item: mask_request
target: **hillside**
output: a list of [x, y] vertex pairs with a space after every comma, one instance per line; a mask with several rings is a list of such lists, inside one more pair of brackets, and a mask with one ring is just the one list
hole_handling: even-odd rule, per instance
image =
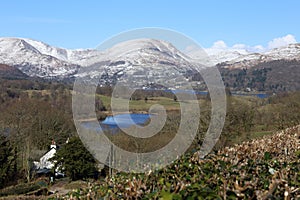
[[77, 190], [73, 186], [73, 191], [68, 190], [58, 183], [57, 186], [53, 186], [57, 191], [59, 195], [50, 195], [59, 199], [70, 198], [95, 198], [106, 197], [112, 199], [144, 198], [156, 199], [160, 198], [167, 199], [183, 199], [201, 197], [216, 199], [296, 199], [300, 198], [300, 176], [299, 172], [300, 164], [299, 160], [300, 156], [300, 126], [296, 126], [259, 139], [248, 141], [241, 144], [219, 150], [216, 154], [210, 154], [204, 159], [199, 159], [197, 153], [192, 156], [185, 156], [176, 161], [170, 166], [162, 170], [145, 174], [131, 174], [119, 173], [111, 178], [108, 177], [104, 182], [88, 183], [77, 183]]
[[0, 64], [0, 78], [7, 79], [24, 79], [28, 78], [28, 76], [18, 69], [14, 67], [7, 65], [4, 64]]
[[234, 90], [244, 90], [247, 88], [258, 91], [280, 92], [281, 91], [296, 91], [300, 90], [300, 60], [276, 60], [274, 61], [269, 61], [260, 63], [255, 65], [251, 67], [237, 68], [225, 68], [222, 64], [218, 65], [220, 71], [226, 85]]
[[189, 199], [199, 198], [220, 199], [300, 199], [300, 175], [299, 171], [300, 165], [300, 125], [294, 127], [257, 139], [245, 142], [221, 149], [217, 152], [210, 154], [203, 159], [199, 159], [198, 153], [183, 156], [164, 169], [157, 171], [151, 171], [145, 174], [115, 173], [113, 177], [106, 177], [105, 180], [91, 181], [81, 181], [69, 182], [65, 179], [56, 181], [55, 185], [50, 185], [46, 187], [47, 183], [42, 179], [30, 184], [11, 187], [0, 190], [0, 196], [17, 192], [26, 192], [21, 195], [13, 195], [2, 198], [7, 200], [14, 199], [96, 199], [102, 198], [115, 199]]

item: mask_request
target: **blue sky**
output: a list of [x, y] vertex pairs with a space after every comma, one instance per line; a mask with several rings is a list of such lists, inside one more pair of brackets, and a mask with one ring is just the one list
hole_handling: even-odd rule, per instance
[[236, 0], [218, 1], [214, 0], [200, 1], [164, 1], [160, 0], [146, 1], [116, 1], [112, 0], [108, 1], [60, 1], [56, 0], [48, 1], [35, 1], [31, 0], [23, 1], [1, 1], [0, 24], [1, 29], [0, 37], [21, 37], [30, 38], [42, 41], [52, 45], [67, 48], [92, 48], [108, 38], [120, 32], [136, 28], [149, 27], [158, 27], [172, 29], [183, 33], [197, 41], [200, 45], [207, 48], [212, 46], [217, 41], [222, 40], [230, 47], [236, 44], [243, 44], [250, 46], [262, 45], [267, 48], [269, 42], [276, 38], [280, 38], [290, 34], [289, 40], [300, 40], [300, 1], [295, 0], [275, 1], [262, 1], [254, 0], [250, 1]]

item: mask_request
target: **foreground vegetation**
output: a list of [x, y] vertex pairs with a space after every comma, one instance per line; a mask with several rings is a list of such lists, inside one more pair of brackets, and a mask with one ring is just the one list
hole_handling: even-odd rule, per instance
[[[59, 187], [60, 181], [52, 186], [40, 186], [38, 190], [34, 188], [36, 192], [46, 188], [46, 192], [40, 194], [39, 198], [52, 199], [97, 199], [101, 198], [116, 199], [197, 199], [296, 199], [300, 198], [300, 174], [299, 170], [300, 166], [300, 125], [259, 139], [253, 140], [229, 147], [221, 149], [215, 154], [210, 154], [204, 159], [199, 159], [197, 153], [183, 156], [168, 167], [158, 171], [141, 174], [115, 173], [112, 177], [108, 177], [104, 180], [80, 182], [75, 182], [72, 184], [66, 183]], [[34, 192], [29, 192], [27, 196], [23, 196], [23, 198], [35, 198], [38, 196], [29, 196]], [[0, 195], [10, 191], [8, 189], [0, 191]], [[48, 196], [43, 196], [51, 192], [55, 193]], [[18, 196], [10, 196], [11, 200]], [[38, 181], [35, 185], [42, 184]]]
[[132, 174], [118, 173], [112, 177], [107, 177], [106, 181], [93, 183], [89, 187], [72, 191], [60, 198], [92, 198], [108, 197], [111, 199], [133, 199], [137, 198], [146, 199], [157, 199], [159, 198], [168, 199], [235, 199], [239, 198], [246, 199], [300, 199], [300, 125], [274, 134], [270, 136], [265, 136], [261, 139], [253, 140], [219, 150], [216, 154], [210, 154], [204, 159], [199, 159], [197, 153], [183, 156], [165, 169], [145, 174]]

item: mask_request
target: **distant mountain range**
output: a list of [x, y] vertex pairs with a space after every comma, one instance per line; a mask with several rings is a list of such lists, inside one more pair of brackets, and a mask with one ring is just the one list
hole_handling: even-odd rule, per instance
[[241, 54], [235, 58], [231, 57], [227, 54], [229, 56], [223, 56], [228, 59], [223, 59], [222, 63], [220, 60], [216, 63], [228, 68], [237, 68], [250, 67], [255, 65], [259, 63], [278, 60], [300, 60], [300, 44], [291, 44], [289, 45], [284, 47], [276, 48], [266, 52], [260, 53], [255, 53]]
[[[39, 41], [30, 39], [12, 38], [0, 38], [0, 71], [0, 76], [11, 78], [15, 76], [19, 78], [24, 77], [35, 77], [57, 79], [66, 79], [81, 76], [85, 76], [101, 78], [103, 84], [112, 84], [121, 77], [125, 75], [136, 76], [138, 81], [142, 81], [146, 85], [154, 81], [161, 74], [168, 76], [170, 80], [182, 75], [191, 80], [199, 81], [193, 73], [195, 72], [194, 67], [196, 63], [182, 52], [175, 48], [172, 44], [162, 41], [150, 39], [140, 39], [118, 44], [107, 50], [102, 52], [94, 49], [88, 49], [72, 50], [54, 47]], [[207, 50], [211, 62], [219, 67], [227, 86], [239, 90], [247, 89], [254, 90], [271, 90], [282, 85], [282, 90], [296, 90], [300, 89], [299, 85], [300, 53], [300, 44], [291, 44], [284, 47], [273, 49], [267, 52], [261, 53], [251, 53], [244, 50], [219, 50], [217, 51]], [[80, 69], [93, 67], [101, 65], [101, 75], [90, 70], [88, 74], [83, 73]], [[143, 71], [142, 66], [146, 66], [150, 67], [149, 71]], [[279, 82], [275, 80], [284, 78]], [[293, 78], [288, 80], [291, 75]]]

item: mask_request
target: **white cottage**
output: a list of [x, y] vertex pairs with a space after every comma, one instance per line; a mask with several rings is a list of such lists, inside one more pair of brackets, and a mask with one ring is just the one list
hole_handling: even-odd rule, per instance
[[[57, 150], [57, 146], [54, 140], [53, 140], [51, 145], [50, 146], [50, 150], [43, 155], [40, 159], [39, 161], [34, 161], [34, 165], [36, 170], [38, 174], [45, 174], [49, 173], [54, 166], [54, 165], [53, 161], [50, 161], [50, 160], [55, 154]], [[56, 169], [55, 171], [55, 175], [58, 176], [64, 176], [64, 174], [60, 172]]]

